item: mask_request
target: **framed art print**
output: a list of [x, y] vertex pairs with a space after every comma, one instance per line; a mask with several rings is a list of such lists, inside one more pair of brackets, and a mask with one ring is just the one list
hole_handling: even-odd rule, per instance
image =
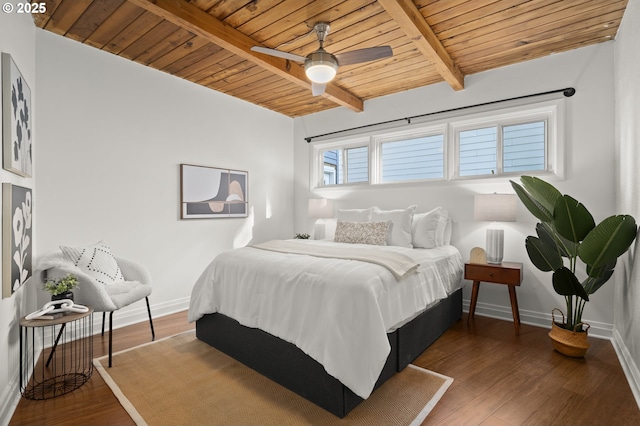
[[32, 274], [32, 220], [33, 202], [31, 189], [7, 183], [2, 183], [2, 198], [3, 202], [2, 211], [3, 244], [2, 275], [2, 298], [9, 297], [24, 284]]
[[248, 183], [248, 172], [228, 169], [181, 164], [181, 219], [248, 217], [248, 197], [247, 193]]
[[3, 168], [24, 177], [30, 177], [32, 173], [32, 140], [33, 118], [31, 106], [31, 93], [29, 87], [9, 53], [2, 53], [1, 61], [2, 73], [2, 108], [3, 132], [2, 136], [3, 150]]

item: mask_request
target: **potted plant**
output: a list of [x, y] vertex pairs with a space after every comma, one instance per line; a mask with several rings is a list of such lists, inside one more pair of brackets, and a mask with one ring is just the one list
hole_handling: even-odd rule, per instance
[[[78, 285], [78, 281], [77, 277], [71, 274], [69, 274], [64, 277], [48, 280], [44, 283], [44, 289], [52, 294], [51, 301], [67, 299], [73, 300], [73, 294], [72, 290]], [[56, 305], [57, 310], [61, 305]]]
[[[591, 295], [603, 286], [612, 276], [618, 257], [625, 253], [636, 237], [637, 229], [635, 219], [628, 215], [616, 215], [608, 217], [596, 225], [593, 217], [585, 206], [570, 196], [561, 194], [554, 186], [538, 178], [527, 176], [521, 176], [521, 184], [511, 181], [512, 186], [525, 207], [540, 221], [536, 227], [536, 236], [527, 236], [525, 244], [528, 255], [532, 263], [540, 270], [546, 272], [553, 272], [552, 280], [553, 288], [559, 295], [564, 296], [566, 304], [566, 318], [560, 323], [556, 322], [552, 312], [552, 329], [549, 334], [555, 349], [569, 356], [583, 357], [588, 349], [587, 331], [589, 326], [582, 321], [583, 310]], [[578, 271], [583, 278], [579, 279], [577, 275], [577, 267], [580, 260], [585, 266]]]

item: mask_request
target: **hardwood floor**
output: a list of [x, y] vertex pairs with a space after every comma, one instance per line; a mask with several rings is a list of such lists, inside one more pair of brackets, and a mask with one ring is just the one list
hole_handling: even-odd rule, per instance
[[[548, 330], [522, 324], [519, 336], [515, 336], [512, 322], [477, 316], [467, 327], [466, 314], [458, 322], [416, 360], [415, 364], [454, 378], [454, 382], [423, 424], [430, 425], [523, 425], [531, 424], [556, 425], [640, 425], [640, 412], [610, 341], [590, 338], [591, 347], [585, 359], [568, 358], [552, 350], [547, 334]], [[10, 425], [130, 425], [134, 424], [96, 371], [87, 384], [73, 392], [47, 401], [31, 401], [22, 399], [11, 421]], [[114, 352], [150, 341], [148, 323], [144, 322], [114, 331]], [[157, 339], [194, 328], [186, 319], [186, 311], [154, 320]], [[98, 357], [107, 353], [107, 335], [103, 339], [97, 334], [94, 341], [94, 356]]]

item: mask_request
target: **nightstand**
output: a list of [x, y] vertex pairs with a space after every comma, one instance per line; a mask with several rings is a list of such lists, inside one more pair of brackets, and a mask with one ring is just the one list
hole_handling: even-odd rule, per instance
[[467, 262], [465, 265], [464, 278], [473, 281], [472, 293], [469, 312], [467, 322], [474, 316], [481, 281], [498, 284], [503, 284], [508, 286], [515, 329], [517, 336], [519, 334], [520, 320], [516, 292], [516, 286], [520, 286], [523, 277], [522, 272], [522, 263], [508, 262], [504, 262], [500, 264], [476, 264]]

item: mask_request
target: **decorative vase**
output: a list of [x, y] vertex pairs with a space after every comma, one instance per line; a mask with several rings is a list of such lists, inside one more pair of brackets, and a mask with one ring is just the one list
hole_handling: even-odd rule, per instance
[[[567, 356], [579, 358], [584, 357], [590, 345], [588, 341], [588, 330], [591, 326], [586, 323], [581, 323], [577, 324], [574, 330], [569, 330], [563, 327], [565, 323], [564, 314], [558, 309], [554, 308], [552, 312], [552, 328], [548, 335], [551, 338], [552, 344], [555, 350]], [[562, 322], [556, 322], [554, 314], [556, 310], [562, 314]]]
[[[60, 294], [51, 296], [51, 300], [53, 301], [67, 299], [74, 300], [74, 296], [72, 291], [67, 291], [67, 292]], [[54, 307], [56, 309], [60, 309], [62, 305], [63, 304], [55, 304]]]

